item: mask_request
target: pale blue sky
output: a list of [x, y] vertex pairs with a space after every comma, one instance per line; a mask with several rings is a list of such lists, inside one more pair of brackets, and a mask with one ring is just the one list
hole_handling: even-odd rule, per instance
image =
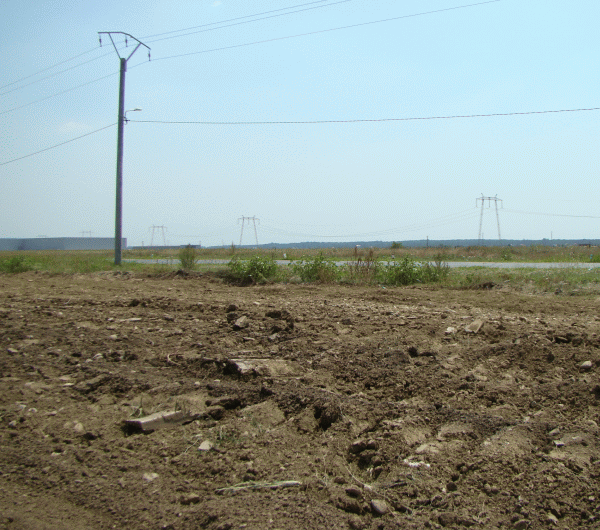
[[[97, 31], [122, 31], [133, 35], [152, 47], [152, 62], [141, 47], [128, 63], [125, 109], [139, 108], [125, 128], [123, 233], [130, 245], [149, 244], [152, 225], [166, 226], [168, 243], [238, 244], [241, 216], [257, 216], [259, 243], [340, 240], [389, 240], [477, 238], [480, 225], [476, 197], [496, 195], [504, 201], [499, 220], [503, 239], [599, 238], [600, 111], [459, 119], [317, 124], [225, 125], [139, 123], [133, 120], [244, 122], [410, 118], [573, 109], [600, 107], [599, 1], [503, 0], [449, 10], [470, 3], [458, 0], [237, 1], [213, 0], [88, 2], [45, 0], [3, 0], [0, 9], [0, 237], [75, 236], [86, 230], [100, 237], [114, 235], [116, 126], [22, 160], [2, 164], [117, 122], [119, 59], [107, 38], [98, 46]], [[396, 20], [174, 58], [168, 57], [392, 18]], [[217, 29], [217, 25], [156, 37], [152, 35], [268, 12], [273, 13], [234, 21], [246, 22], [272, 15], [283, 15]], [[484, 237], [498, 238], [494, 210], [484, 210]], [[31, 77], [26, 77], [84, 52], [82, 56]], [[246, 226], [243, 244], [253, 244], [254, 234]], [[47, 76], [87, 61], [91, 62], [41, 81]]]

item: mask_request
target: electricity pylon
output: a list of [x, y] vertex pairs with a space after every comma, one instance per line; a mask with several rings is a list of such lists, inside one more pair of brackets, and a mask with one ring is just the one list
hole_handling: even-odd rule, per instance
[[247, 217], [243, 216], [237, 220], [239, 221], [237, 222], [241, 221], [241, 228], [240, 241], [239, 245], [241, 246], [242, 242], [244, 223], [247, 221], [249, 225], [251, 220], [253, 222], [256, 244], [256, 248], [258, 248], [258, 239], [257, 235], [256, 222], [260, 222], [261, 221], [254, 216], [252, 217]]
[[158, 226], [154, 225], [151, 227], [152, 231], [150, 247], [154, 246], [153, 245], [153, 241], [156, 230], [157, 235], [162, 232], [163, 246], [166, 246], [166, 241], [165, 234], [166, 226]]
[[497, 222], [498, 234], [498, 239], [501, 240], [500, 226], [499, 222], [498, 203], [499, 201], [502, 206], [502, 200], [497, 197], [497, 195], [494, 197], [484, 197], [482, 193], [482, 197], [476, 199], [476, 208], [479, 200], [481, 203], [481, 210], [479, 228], [479, 234], [478, 239], [481, 244], [483, 239], [482, 226], [484, 205], [485, 201], [488, 201], [488, 207], [490, 207], [493, 200], [495, 204], [495, 209]]
[[[136, 38], [128, 34], [121, 32], [99, 32], [100, 47], [102, 44], [101, 35], [108, 35], [120, 60], [119, 108], [118, 111], [118, 130], [116, 184], [115, 234], [115, 265], [121, 265], [122, 229], [122, 191], [123, 187], [122, 180], [123, 148], [123, 139], [124, 125], [126, 120], [124, 106], [125, 80], [125, 74], [127, 67], [127, 62], [133, 55], [141, 45], [148, 49], [148, 56], [150, 60], [150, 48]], [[118, 49], [113, 39], [113, 35], [124, 35], [126, 47], [128, 43], [128, 38], [132, 39], [137, 44], [128, 57], [121, 57]]]

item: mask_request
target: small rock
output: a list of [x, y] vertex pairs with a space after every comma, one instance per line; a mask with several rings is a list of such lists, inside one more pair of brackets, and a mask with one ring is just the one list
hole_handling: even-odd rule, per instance
[[350, 513], [360, 514], [364, 511], [362, 507], [359, 503], [357, 499], [350, 499], [346, 497], [340, 496], [332, 500], [337, 508]]
[[20, 351], [14, 348], [7, 348], [7, 352], [10, 354], [18, 354], [19, 352]]
[[548, 521], [552, 524], [558, 524], [558, 519], [554, 514], [550, 513], [548, 513], [547, 516]]
[[243, 316], [238, 319], [237, 319], [233, 325], [234, 330], [240, 330], [245, 328], [248, 327], [249, 323], [248, 321], [248, 317], [244, 316]]
[[180, 499], [180, 503], [184, 505], [198, 504], [201, 500], [199, 495], [197, 494], [187, 494], [189, 495], [182, 496]]
[[144, 481], [151, 482], [158, 478], [160, 476], [156, 473], [144, 473], [142, 477]]
[[457, 484], [454, 482], [449, 482], [446, 486], [446, 490], [450, 492], [456, 491], [458, 488]]
[[213, 418], [213, 419], [218, 420], [222, 418], [224, 416], [225, 412], [225, 408], [219, 405], [215, 405], [217, 406], [211, 406], [207, 408], [207, 414]]
[[482, 328], [484, 324], [483, 320], [478, 319], [473, 322], [467, 326], [466, 325], [465, 331], [469, 333], [478, 333]]
[[85, 431], [83, 424], [77, 421], [76, 421], [73, 426], [73, 430], [77, 433], [79, 434], [83, 434]]
[[446, 335], [452, 335], [456, 333], [456, 328], [454, 327], [448, 327], [445, 332]]
[[390, 509], [386, 502], [382, 500], [378, 499], [373, 499], [371, 502], [371, 507], [373, 511], [374, 514], [381, 516], [387, 514], [390, 510]]
[[530, 525], [530, 521], [526, 519], [521, 519], [523, 520], [519, 520], [514, 523], [513, 528], [515, 530], [526, 530], [529, 526]]
[[353, 486], [346, 488], [345, 491], [347, 495], [354, 498], [358, 498], [362, 496], [362, 493], [360, 489], [354, 486]]
[[229, 313], [234, 312], [238, 310], [238, 306], [234, 304], [229, 304], [226, 309], [226, 312]]
[[588, 361], [583, 362], [579, 367], [581, 371], [589, 371], [591, 370], [593, 366], [592, 362], [588, 360]]
[[560, 433], [561, 432], [559, 427], [556, 428], [552, 430], [548, 433], [548, 436], [553, 437], [558, 436]]
[[206, 440], [202, 442], [198, 448], [198, 451], [205, 452], [209, 451], [215, 446], [208, 440]]
[[349, 452], [352, 454], [357, 454], [367, 449], [367, 441], [363, 439], [355, 441], [351, 444], [349, 448]]

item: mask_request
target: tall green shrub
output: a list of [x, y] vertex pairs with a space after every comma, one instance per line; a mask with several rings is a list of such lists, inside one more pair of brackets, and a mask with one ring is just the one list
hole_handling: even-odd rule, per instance
[[278, 266], [272, 257], [260, 256], [254, 256], [245, 261], [235, 256], [228, 264], [228, 275], [230, 279], [244, 284], [255, 283], [263, 283], [275, 277], [278, 272]]
[[298, 275], [303, 282], [315, 282], [328, 283], [333, 282], [339, 279], [339, 271], [337, 265], [332, 261], [326, 259], [321, 252], [319, 255], [313, 258], [303, 258], [299, 261], [293, 263], [292, 268], [294, 274]]
[[187, 270], [192, 270], [196, 267], [197, 255], [197, 250], [189, 244], [185, 247], [180, 249], [178, 255], [181, 265], [182, 269]]

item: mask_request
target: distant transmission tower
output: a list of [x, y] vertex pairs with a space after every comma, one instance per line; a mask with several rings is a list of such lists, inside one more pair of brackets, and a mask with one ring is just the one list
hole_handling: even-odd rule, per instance
[[166, 243], [165, 232], [167, 228], [166, 226], [158, 226], [154, 225], [151, 227], [152, 231], [150, 247], [152, 247], [155, 233], [157, 234], [162, 233], [163, 246], [166, 246]]
[[479, 228], [479, 233], [478, 238], [479, 242], [483, 242], [483, 234], [482, 230], [483, 214], [485, 201], [488, 201], [488, 207], [491, 207], [491, 202], [494, 201], [495, 205], [495, 209], [497, 222], [498, 234], [498, 239], [501, 240], [501, 236], [500, 229], [498, 207], [498, 202], [500, 202], [502, 207], [502, 200], [497, 197], [497, 195], [494, 197], [484, 197], [482, 193], [482, 197], [476, 199], [476, 208], [480, 200], [481, 202], [481, 210]]
[[237, 222], [241, 221], [241, 227], [240, 242], [239, 244], [241, 247], [242, 243], [242, 239], [243, 235], [244, 223], [247, 221], [249, 225], [251, 220], [253, 222], [256, 244], [256, 248], [258, 248], [258, 239], [257, 235], [256, 222], [260, 222], [261, 221], [254, 216], [252, 217], [247, 217], [243, 216], [237, 220], [239, 221]]

